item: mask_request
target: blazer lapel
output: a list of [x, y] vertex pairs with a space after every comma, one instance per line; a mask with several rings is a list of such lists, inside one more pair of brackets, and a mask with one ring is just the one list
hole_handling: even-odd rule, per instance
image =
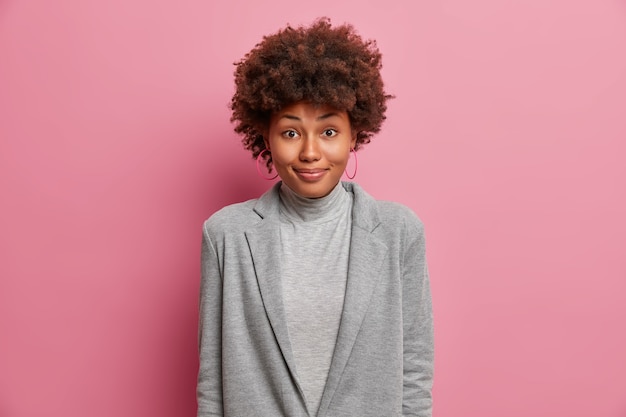
[[342, 374], [347, 363], [358, 333], [368, 308], [372, 294], [381, 275], [379, 271], [389, 248], [377, 237], [375, 230], [379, 223], [375, 200], [361, 190], [354, 184], [347, 184], [354, 189], [355, 198], [354, 202], [352, 231], [345, 299], [337, 340], [318, 415], [324, 416], [337, 389]]
[[262, 219], [259, 224], [245, 232], [257, 279], [264, 307], [281, 352], [300, 394], [305, 397], [296, 375], [295, 363], [289, 338], [282, 292], [280, 260], [280, 233], [278, 217], [278, 187], [280, 183], [273, 190], [263, 196], [258, 202], [255, 211]]

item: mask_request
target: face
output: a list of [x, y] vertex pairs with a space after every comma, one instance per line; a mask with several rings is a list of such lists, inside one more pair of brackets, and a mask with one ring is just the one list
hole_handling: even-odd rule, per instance
[[273, 165], [283, 182], [296, 193], [304, 197], [317, 198], [328, 195], [339, 182], [348, 161], [350, 151], [356, 143], [356, 136], [352, 130], [347, 111], [340, 111], [328, 106], [317, 106], [304, 102], [297, 102], [272, 115], [268, 133], [265, 137], [266, 148], [271, 152]]

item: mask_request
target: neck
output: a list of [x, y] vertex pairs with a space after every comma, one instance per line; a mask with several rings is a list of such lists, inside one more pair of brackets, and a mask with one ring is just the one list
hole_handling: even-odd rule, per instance
[[288, 219], [307, 222], [314, 221], [324, 221], [332, 219], [341, 213], [345, 204], [349, 204], [350, 198], [348, 194], [340, 182], [339, 182], [328, 195], [318, 198], [310, 198], [304, 197], [296, 193], [283, 183], [280, 189], [281, 211]]

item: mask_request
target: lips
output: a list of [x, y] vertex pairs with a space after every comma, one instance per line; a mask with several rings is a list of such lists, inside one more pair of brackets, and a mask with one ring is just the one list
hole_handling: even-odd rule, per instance
[[327, 173], [327, 169], [317, 168], [311, 168], [307, 169], [301, 168], [299, 169], [294, 169], [294, 171], [298, 177], [307, 182], [312, 182], [316, 181], [320, 179]]

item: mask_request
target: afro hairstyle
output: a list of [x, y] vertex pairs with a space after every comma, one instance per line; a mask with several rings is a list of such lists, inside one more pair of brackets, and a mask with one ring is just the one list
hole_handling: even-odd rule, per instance
[[[305, 101], [315, 105], [327, 105], [347, 112], [352, 126], [356, 133], [356, 149], [369, 142], [373, 134], [378, 133], [385, 118], [386, 101], [394, 96], [386, 94], [380, 72], [382, 65], [382, 57], [374, 40], [363, 41], [350, 24], [332, 27], [329, 18], [320, 18], [308, 27], [287, 27], [274, 34], [266, 36], [235, 65], [235, 91], [230, 104], [235, 132], [243, 135], [242, 142], [245, 149], [250, 150], [254, 159], [265, 149], [263, 135], [268, 129], [272, 114], [293, 103]], [[271, 155], [267, 154], [267, 166], [271, 165]]]

